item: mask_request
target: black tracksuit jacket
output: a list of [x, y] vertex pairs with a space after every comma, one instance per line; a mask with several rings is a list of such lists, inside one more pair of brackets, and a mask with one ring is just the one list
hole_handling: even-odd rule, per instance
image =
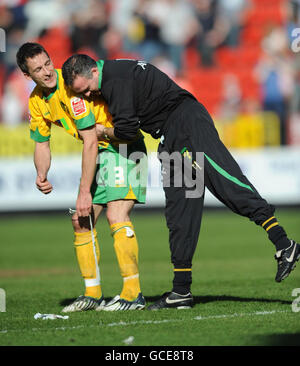
[[195, 99], [193, 95], [181, 88], [166, 75], [154, 66], [141, 61], [123, 60], [109, 60], [104, 62], [101, 87], [101, 92], [109, 107], [109, 110], [112, 115], [115, 129], [114, 132], [116, 137], [125, 140], [129, 140], [135, 137], [139, 128], [152, 135], [152, 137], [157, 138], [161, 136], [165, 124], [169, 116], [178, 106], [184, 99]]
[[[165, 151], [169, 153], [176, 151], [180, 152], [184, 148], [194, 155], [198, 152], [203, 152], [205, 157], [204, 166], [204, 179], [205, 185], [212, 193], [216, 197], [234, 212], [247, 217], [259, 226], [274, 214], [274, 208], [263, 199], [244, 175], [236, 162], [219, 138], [211, 117], [203, 105], [189, 92], [181, 88], [165, 74], [152, 65], [141, 61], [127, 60], [109, 60], [104, 62], [100, 89], [113, 118], [115, 137], [125, 140], [130, 140], [135, 137], [139, 129], [151, 134], [154, 139], [164, 136], [164, 141], [159, 144], [159, 152]], [[201, 223], [204, 197], [194, 199], [186, 197], [185, 193], [186, 187], [172, 187], [164, 187], [166, 198], [165, 213], [168, 227], [172, 262], [176, 268], [186, 268], [191, 267], [193, 254], [197, 244]], [[163, 167], [165, 162], [161, 160]]]

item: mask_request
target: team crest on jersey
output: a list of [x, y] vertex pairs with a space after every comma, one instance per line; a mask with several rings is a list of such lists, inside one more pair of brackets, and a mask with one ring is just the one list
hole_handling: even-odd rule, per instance
[[79, 116], [85, 113], [86, 113], [87, 109], [85, 102], [82, 98], [78, 97], [73, 97], [71, 100], [71, 107], [73, 112], [75, 116]]
[[60, 100], [60, 104], [63, 110], [67, 113], [69, 113], [68, 106], [67, 108], [66, 104], [61, 101]]

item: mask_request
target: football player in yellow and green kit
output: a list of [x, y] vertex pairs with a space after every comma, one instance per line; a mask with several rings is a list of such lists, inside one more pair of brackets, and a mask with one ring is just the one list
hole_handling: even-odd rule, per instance
[[[75, 138], [83, 140], [82, 169], [75, 213], [71, 218], [74, 231], [74, 247], [80, 270], [85, 283], [85, 293], [77, 298], [74, 302], [64, 308], [62, 312], [82, 311], [91, 309], [112, 311], [119, 310], [139, 310], [145, 308], [145, 301], [140, 288], [138, 264], [138, 245], [134, 229], [130, 219], [130, 213], [135, 203], [145, 203], [147, 178], [146, 161], [146, 150], [142, 135], [138, 135], [135, 142], [125, 145], [119, 145], [120, 141], [109, 141], [103, 134], [104, 127], [112, 127], [112, 119], [104, 102], [100, 96], [90, 101], [75, 94], [65, 86], [60, 69], [55, 68], [46, 50], [38, 43], [25, 43], [19, 49], [17, 55], [17, 63], [26, 78], [32, 80], [37, 84], [29, 99], [30, 125], [30, 136], [35, 141], [34, 162], [37, 173], [36, 186], [44, 194], [50, 193], [53, 188], [47, 177], [51, 161], [50, 140], [52, 123], [58, 125]], [[106, 214], [114, 241], [114, 246], [123, 282], [122, 292], [105, 305], [101, 287], [99, 266], [100, 252], [96, 231], [93, 227], [104, 207], [107, 207]], [[131, 153], [137, 153], [136, 158], [131, 160]], [[89, 220], [93, 216], [92, 229]]]

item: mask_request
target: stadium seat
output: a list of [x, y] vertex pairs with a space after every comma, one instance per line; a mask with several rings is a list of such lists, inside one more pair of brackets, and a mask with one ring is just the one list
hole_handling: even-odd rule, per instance
[[236, 56], [235, 58], [236, 52], [237, 51], [227, 47], [222, 47], [216, 51], [216, 61], [219, 66], [224, 69], [230, 69], [234, 68], [237, 61]]
[[247, 25], [242, 31], [241, 36], [241, 42], [244, 47], [254, 46], [259, 47], [260, 44], [265, 34], [264, 27], [259, 27], [251, 25]]
[[249, 99], [249, 98], [260, 99], [261, 95], [261, 90], [260, 86], [258, 82], [255, 78], [253, 74], [252, 68], [246, 68], [242, 69], [237, 69], [232, 71], [233, 74], [238, 78], [240, 86], [242, 93], [242, 98]]
[[285, 3], [286, 3], [286, 0], [252, 0], [252, 3], [255, 8], [259, 8], [264, 7], [262, 8], [271, 7], [276, 7], [280, 6]]
[[198, 90], [200, 88], [207, 91], [212, 90], [215, 92], [216, 89], [220, 88], [222, 81], [222, 74], [219, 69], [215, 68], [208, 69], [198, 68], [198, 69], [187, 71], [186, 76], [187, 80], [192, 83], [195, 89]]
[[217, 108], [222, 100], [223, 84], [224, 75], [229, 73], [235, 75], [239, 81], [243, 99], [257, 100], [261, 100], [261, 87], [259, 83], [255, 78], [253, 74], [253, 70], [261, 56], [261, 42], [270, 26], [283, 24], [284, 18], [281, 6], [285, 0], [253, 0], [252, 8], [248, 13], [241, 32], [241, 41], [240, 46], [233, 48], [223, 46], [217, 49], [215, 53], [215, 57], [216, 65], [210, 68], [202, 68], [200, 55], [195, 48], [187, 47], [184, 57], [184, 71], [187, 79], [192, 85], [194, 90], [194, 94], [200, 102], [204, 104], [212, 114]]
[[229, 49], [224, 47], [216, 52], [216, 59], [219, 67], [225, 70], [228, 70], [240, 68], [244, 69], [247, 68], [252, 68], [257, 62], [260, 56], [261, 50], [256, 44], [255, 46], [243, 46], [236, 49]]
[[245, 26], [262, 27], [267, 25], [268, 24], [282, 24], [284, 20], [284, 15], [282, 12], [281, 8], [276, 6], [277, 7], [264, 7], [260, 9], [255, 9], [250, 12], [249, 13], [245, 22]]
[[201, 63], [201, 58], [199, 52], [194, 48], [196, 47], [187, 47], [183, 56], [183, 69], [186, 70], [191, 70], [197, 68], [198, 68]]

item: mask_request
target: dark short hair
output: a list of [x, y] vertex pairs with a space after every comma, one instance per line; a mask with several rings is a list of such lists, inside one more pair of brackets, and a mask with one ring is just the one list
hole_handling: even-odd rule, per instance
[[44, 52], [50, 59], [49, 55], [45, 49], [41, 44], [28, 42], [22, 45], [19, 49], [16, 55], [16, 57], [17, 63], [19, 67], [24, 73], [28, 73], [27, 58], [32, 58]]
[[92, 74], [91, 69], [97, 66], [96, 61], [87, 55], [83, 54], [75, 54], [67, 59], [64, 63], [62, 67], [62, 74], [65, 82], [67, 86], [71, 87], [77, 75], [83, 76], [89, 79], [93, 78], [92, 77]]

